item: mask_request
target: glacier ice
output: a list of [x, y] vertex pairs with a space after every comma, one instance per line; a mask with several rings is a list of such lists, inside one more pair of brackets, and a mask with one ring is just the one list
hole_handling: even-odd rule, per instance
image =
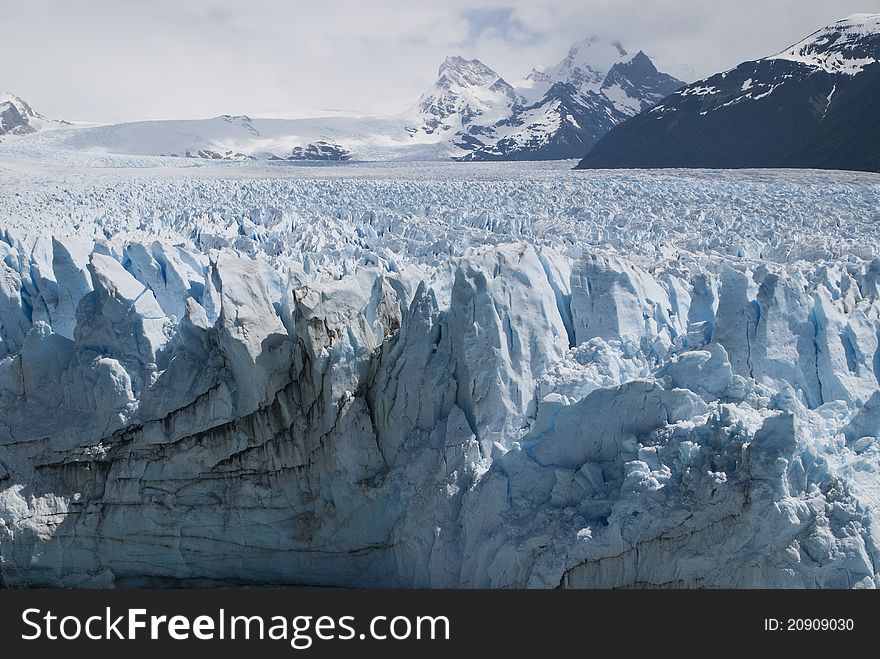
[[3, 162], [0, 203], [0, 583], [7, 586], [278, 585], [473, 587], [874, 587], [880, 584], [880, 434], [878, 245], [880, 182], [875, 175], [810, 172], [569, 172], [563, 164], [298, 167], [243, 165], [170, 167], [166, 161], [35, 164], [19, 154]]

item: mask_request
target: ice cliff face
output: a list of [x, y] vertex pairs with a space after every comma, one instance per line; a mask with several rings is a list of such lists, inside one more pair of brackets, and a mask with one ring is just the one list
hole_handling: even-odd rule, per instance
[[736, 586], [871, 587], [877, 586], [880, 431], [877, 209], [877, 179], [844, 174], [620, 174], [587, 179], [557, 168], [457, 169], [364, 170], [356, 180], [326, 169], [301, 171], [292, 179], [252, 179], [246, 165], [217, 179], [207, 174], [12, 175], [3, 185], [0, 251], [0, 573], [4, 585], [308, 584], [361, 586], [500, 587]]

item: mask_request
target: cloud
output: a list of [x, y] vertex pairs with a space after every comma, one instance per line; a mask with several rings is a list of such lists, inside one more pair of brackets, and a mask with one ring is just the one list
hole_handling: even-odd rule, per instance
[[468, 38], [468, 43], [474, 43], [483, 38], [497, 39], [508, 42], [512, 45], [528, 43], [540, 39], [541, 36], [520, 20], [514, 7], [492, 7], [466, 8], [460, 11], [460, 15], [468, 22], [469, 29]]
[[438, 65], [449, 53], [479, 58], [510, 80], [517, 80], [536, 65], [558, 62], [574, 41], [593, 35], [621, 41], [627, 48], [689, 63], [702, 75], [780, 50], [825, 24], [850, 13], [880, 10], [880, 0], [741, 0], [736, 3], [714, 3], [686, 0], [647, 3], [640, 0], [448, 0], [444, 2], [413, 0], [324, 0], [320, 2], [280, 0], [154, 0], [135, 2], [107, 0], [0, 0], [3, 23], [3, 62], [0, 85], [18, 93], [47, 115], [75, 120], [112, 121], [170, 117], [201, 117], [227, 113], [246, 113], [258, 116], [305, 116], [329, 107], [372, 113], [404, 111], [433, 82]]

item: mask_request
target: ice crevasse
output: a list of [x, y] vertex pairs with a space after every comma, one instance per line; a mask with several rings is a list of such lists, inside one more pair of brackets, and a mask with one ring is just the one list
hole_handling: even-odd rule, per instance
[[[874, 587], [880, 584], [877, 506], [880, 501], [880, 353], [878, 349], [880, 260], [777, 264], [722, 257], [655, 263], [602, 245], [556, 246], [521, 237], [408, 260], [381, 250], [367, 260], [320, 246], [339, 267], [331, 274], [313, 264], [314, 255], [283, 253], [243, 230], [220, 241], [81, 238], [6, 230], [0, 237], [0, 584], [7, 586], [282, 585], [465, 587]], [[367, 236], [375, 218], [354, 218]], [[241, 248], [244, 239], [262, 242], [257, 252]]]

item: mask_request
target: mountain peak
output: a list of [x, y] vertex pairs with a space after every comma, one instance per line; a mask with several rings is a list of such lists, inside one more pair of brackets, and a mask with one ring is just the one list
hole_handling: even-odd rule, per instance
[[645, 110], [659, 102], [664, 97], [682, 87], [685, 83], [670, 75], [659, 71], [649, 56], [640, 50], [633, 56], [614, 64], [602, 83], [601, 92], [610, 99], [619, 111], [626, 115], [633, 115]]
[[857, 13], [846, 17], [834, 24], [850, 30], [862, 31], [865, 33], [875, 33], [880, 32], [880, 14], [874, 13]]
[[561, 64], [565, 68], [572, 70], [580, 68], [587, 68], [606, 73], [614, 64], [629, 56], [626, 50], [618, 41], [605, 41], [593, 36], [572, 45], [566, 57]]
[[522, 90], [527, 98], [531, 100], [537, 99], [547, 91], [554, 82], [560, 81], [570, 83], [581, 91], [598, 91], [607, 74], [615, 64], [626, 60], [628, 54], [625, 48], [617, 41], [606, 41], [594, 36], [577, 42], [570, 47], [564, 59], [556, 65], [533, 70], [522, 83]]
[[865, 66], [880, 60], [880, 14], [853, 14], [818, 30], [787, 49], [766, 59], [771, 60], [783, 59], [822, 69], [830, 73], [854, 75], [862, 71]]
[[5, 92], [0, 92], [0, 104], [8, 103], [15, 107], [18, 112], [26, 119], [44, 119], [44, 117], [32, 109], [28, 103], [18, 96], [11, 92], [7, 91]]
[[438, 69], [438, 76], [439, 80], [446, 79], [453, 83], [464, 86], [481, 86], [493, 83], [501, 77], [493, 70], [478, 59], [467, 60], [463, 57], [457, 55], [447, 57]]
[[621, 43], [615, 40], [611, 41], [605, 40], [595, 35], [583, 39], [573, 44], [568, 53], [576, 53], [593, 50], [593, 51], [604, 50], [616, 53], [617, 56], [624, 57], [628, 55], [628, 53]]
[[505, 117], [517, 100], [514, 89], [493, 70], [478, 59], [467, 59], [458, 55], [447, 57], [439, 68], [437, 80], [430, 90], [422, 95], [417, 105], [411, 112], [419, 126], [413, 128], [412, 134], [419, 132], [427, 134], [454, 132], [469, 124], [478, 117], [493, 122]]
[[614, 64], [609, 71], [608, 75], [603, 83], [603, 87], [607, 86], [609, 78], [615, 77], [615, 75], [625, 71], [630, 76], [635, 75], [641, 77], [658, 75], [659, 71], [649, 56], [640, 50], [636, 54], [629, 58]]
[[50, 122], [42, 115], [34, 111], [28, 103], [14, 93], [8, 92], [0, 92], [0, 135], [22, 135], [35, 132]]

